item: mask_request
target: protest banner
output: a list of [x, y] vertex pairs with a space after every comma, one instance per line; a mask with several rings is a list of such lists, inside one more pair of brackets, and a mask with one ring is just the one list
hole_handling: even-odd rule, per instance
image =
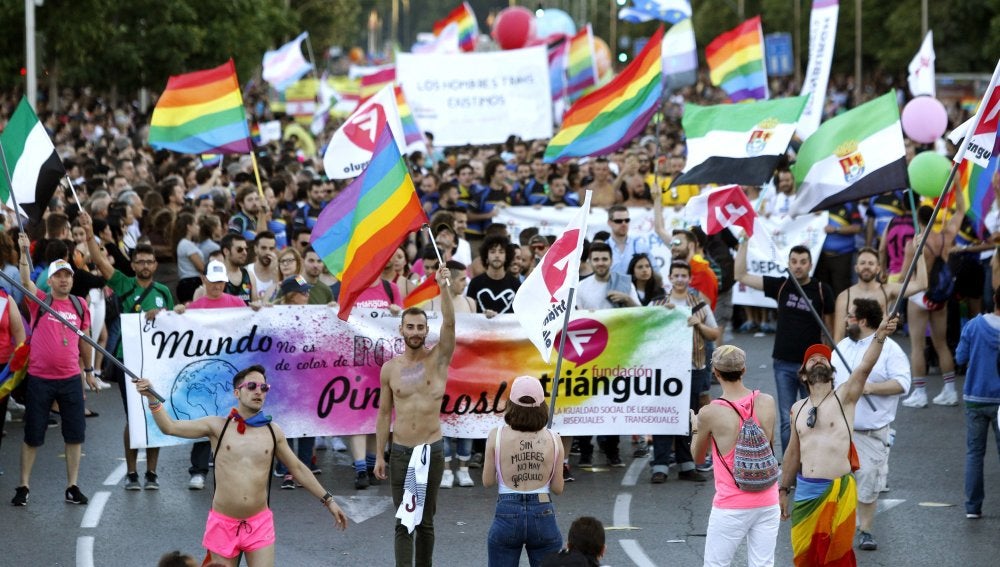
[[424, 130], [434, 133], [435, 146], [442, 147], [472, 144], [492, 144], [505, 142], [511, 134], [530, 140], [552, 137], [552, 112], [546, 47], [542, 45], [523, 49], [493, 52], [454, 54], [397, 54], [396, 76], [416, 121]]
[[[794, 217], [784, 216], [758, 217], [757, 222], [765, 231], [777, 250], [777, 257], [774, 256], [770, 243], [763, 235], [756, 235], [748, 241], [747, 269], [750, 274], [765, 276], [784, 277], [789, 252], [792, 247], [800, 244], [809, 247], [812, 256], [814, 272], [826, 236], [825, 229], [828, 223], [828, 212], [821, 212]], [[733, 301], [735, 305], [775, 308], [777, 304], [774, 300], [766, 297], [762, 291], [750, 288], [738, 282], [733, 288]]]
[[[211, 415], [226, 416], [235, 403], [231, 377], [250, 364], [264, 365], [271, 388], [263, 411], [280, 423], [288, 437], [369, 433], [375, 432], [381, 365], [406, 348], [399, 332], [399, 319], [384, 311], [357, 308], [347, 323], [338, 319], [336, 310], [325, 306], [277, 306], [256, 311], [241, 309], [192, 310], [180, 315], [168, 311], [149, 323], [139, 314], [125, 314], [122, 319], [125, 362], [166, 397], [163, 408], [175, 419], [193, 419]], [[687, 432], [692, 329], [687, 324], [688, 310], [647, 307], [578, 313], [570, 324], [554, 428], [565, 435], [622, 434], [682, 434]], [[543, 363], [514, 315], [502, 315], [489, 320], [477, 314], [457, 314], [458, 339], [440, 415], [444, 435], [480, 439], [501, 422], [511, 380], [520, 375], [538, 376], [547, 392], [551, 387], [552, 365]], [[162, 434], [133, 387], [126, 386], [132, 447], [166, 446], [189, 442]], [[439, 315], [430, 312], [428, 345], [438, 342]]]

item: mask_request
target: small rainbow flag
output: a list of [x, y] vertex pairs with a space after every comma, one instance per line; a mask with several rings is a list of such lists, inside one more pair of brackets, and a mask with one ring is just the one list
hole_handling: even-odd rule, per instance
[[397, 106], [399, 111], [400, 119], [403, 126], [404, 139], [407, 145], [423, 142], [423, 136], [422, 132], [417, 124], [403, 92], [402, 88], [397, 83], [394, 88]]
[[597, 84], [598, 78], [594, 49], [592, 26], [588, 23], [585, 28], [581, 30], [570, 39], [569, 52], [567, 64], [567, 93], [571, 96], [580, 92], [586, 88]]
[[200, 159], [203, 167], [217, 167], [222, 163], [223, 157], [221, 154], [201, 154]]
[[394, 82], [396, 77], [395, 64], [389, 64], [381, 67], [369, 74], [362, 76], [360, 80], [360, 103], [362, 103], [379, 92], [383, 88]]
[[478, 24], [474, 13], [468, 2], [464, 2], [449, 13], [446, 17], [436, 22], [432, 28], [435, 36], [439, 36], [449, 24], [456, 23], [458, 28], [459, 42], [459, 46], [462, 51], [469, 52], [474, 50], [479, 31]]
[[570, 108], [563, 120], [562, 127], [551, 140], [545, 152], [544, 161], [550, 163], [563, 161], [576, 157], [605, 155], [622, 147], [644, 130], [649, 121], [658, 108], [662, 92], [662, 71], [661, 48], [664, 29], [662, 25], [649, 40], [640, 53], [621, 73], [606, 85], [583, 97]]
[[[957, 179], [957, 189], [963, 192], [968, 207], [966, 215], [973, 221], [977, 234], [981, 237], [986, 235], [985, 217], [989, 212], [995, 197], [995, 191], [992, 182], [1000, 164], [997, 156], [992, 156], [986, 167], [981, 166], [970, 160], [965, 160], [958, 166]], [[949, 193], [949, 204], [954, 202], [954, 193]]]
[[768, 98], [767, 76], [764, 61], [764, 45], [762, 32], [761, 19], [757, 16], [718, 36], [706, 48], [706, 58], [710, 71], [710, 78], [713, 85], [720, 86], [729, 96], [731, 103], [749, 99], [764, 100]]
[[380, 276], [383, 268], [409, 233], [420, 229], [428, 220], [418, 198], [406, 165], [398, 149], [387, 123], [376, 139], [371, 161], [363, 172], [322, 210], [312, 231], [311, 243], [330, 271], [342, 283], [338, 300], [340, 306], [339, 317], [346, 321], [359, 295]]
[[435, 276], [432, 272], [424, 281], [415, 288], [404, 298], [403, 305], [404, 309], [422, 304], [440, 295], [441, 290], [435, 279]]
[[166, 88], [158, 100], [151, 119], [149, 135], [149, 144], [156, 149], [166, 149], [181, 153], [248, 153], [252, 151], [248, 125], [233, 60], [216, 68], [169, 77]]

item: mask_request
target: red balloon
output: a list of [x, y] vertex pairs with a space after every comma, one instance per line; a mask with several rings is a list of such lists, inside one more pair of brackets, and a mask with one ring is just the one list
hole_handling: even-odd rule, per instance
[[522, 48], [535, 37], [535, 16], [530, 10], [521, 6], [504, 8], [497, 16], [493, 24], [492, 35], [495, 41], [505, 50]]

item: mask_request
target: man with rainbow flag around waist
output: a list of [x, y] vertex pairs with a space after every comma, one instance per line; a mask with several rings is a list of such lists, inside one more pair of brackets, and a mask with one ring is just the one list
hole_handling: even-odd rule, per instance
[[[834, 390], [830, 347], [822, 344], [811, 345], [805, 353], [799, 376], [807, 385], [809, 396], [793, 405], [791, 410], [792, 424], [790, 441], [784, 453], [779, 500], [782, 520], [792, 519], [791, 536], [795, 566], [856, 566], [853, 548], [857, 497], [855, 480], [852, 473], [860, 467], [852, 436], [856, 403], [861, 396], [868, 377], [879, 357], [886, 339], [896, 330], [898, 316], [891, 314], [881, 324], [861, 361], [844, 384]], [[789, 493], [795, 490], [793, 506], [789, 507]]]

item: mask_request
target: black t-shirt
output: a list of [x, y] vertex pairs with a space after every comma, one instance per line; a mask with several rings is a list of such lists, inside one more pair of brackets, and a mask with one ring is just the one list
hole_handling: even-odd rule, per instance
[[[763, 290], [766, 296], [777, 301], [777, 327], [772, 355], [775, 359], [792, 362], [800, 363], [809, 346], [822, 342], [823, 338], [822, 330], [795, 286], [784, 277], [763, 276]], [[831, 287], [813, 278], [802, 287], [817, 312], [822, 315], [834, 313], [835, 298]]]
[[505, 313], [513, 313], [512, 303], [516, 292], [521, 284], [518, 278], [508, 273], [501, 280], [494, 280], [484, 273], [470, 280], [466, 294], [475, 301], [477, 306], [477, 312], [483, 313], [487, 310], [492, 310], [498, 314]]

